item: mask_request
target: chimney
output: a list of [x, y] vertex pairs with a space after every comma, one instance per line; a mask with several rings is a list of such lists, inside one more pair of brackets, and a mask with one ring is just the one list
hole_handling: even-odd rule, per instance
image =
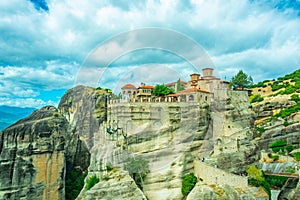
[[202, 68], [203, 76], [204, 77], [213, 77], [213, 70], [215, 69], [211, 68], [204, 68], [203, 70]]

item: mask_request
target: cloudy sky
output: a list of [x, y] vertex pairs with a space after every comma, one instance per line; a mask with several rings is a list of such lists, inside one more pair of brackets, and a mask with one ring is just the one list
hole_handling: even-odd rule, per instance
[[180, 43], [175, 37], [161, 37], [154, 34], [145, 34], [143, 38], [157, 37], [158, 48], [145, 48], [150, 44], [143, 43], [143, 48], [128, 52], [119, 50], [120, 46], [130, 48], [137, 47], [140, 39], [120, 38], [120, 34], [147, 28], [156, 28], [171, 31], [182, 35], [190, 41], [193, 41], [203, 49], [215, 67], [217, 76], [229, 80], [240, 68], [253, 77], [255, 82], [278, 77], [300, 68], [300, 0], [238, 0], [231, 0], [225, 1], [219, 0], [137, 0], [133, 1], [115, 0], [0, 0], [0, 105], [7, 105], [25, 107], [40, 107], [47, 104], [56, 105], [65, 91], [78, 83], [78, 76], [85, 76], [80, 71], [95, 52], [105, 55], [100, 49], [106, 41], [113, 40], [109, 47], [116, 53], [123, 53], [110, 59], [107, 65], [107, 70], [103, 70], [98, 73], [92, 73], [95, 68], [87, 70], [96, 76], [88, 78], [104, 87], [108, 87], [116, 91], [123, 83], [130, 82], [137, 84], [142, 81], [152, 84], [159, 83], [165, 83], [179, 78], [188, 80], [188, 74], [195, 70], [187, 58], [170, 50], [174, 45], [177, 49], [192, 52], [189, 48], [188, 41]]

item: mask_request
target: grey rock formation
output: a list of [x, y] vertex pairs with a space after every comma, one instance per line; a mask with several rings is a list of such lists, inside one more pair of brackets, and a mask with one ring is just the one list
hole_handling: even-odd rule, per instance
[[110, 200], [112, 199], [117, 200], [146, 200], [146, 198], [143, 193], [137, 186], [134, 181], [129, 175], [128, 172], [118, 169], [113, 169], [112, 171], [105, 175], [105, 178], [102, 178], [99, 183], [98, 183], [90, 189], [88, 190], [84, 189], [81, 193], [77, 200], [99, 200], [97, 199]]
[[59, 109], [51, 106], [48, 106], [35, 111], [29, 116], [19, 121], [0, 133], [0, 199], [47, 199], [52, 200], [65, 198], [65, 179], [69, 177], [71, 172], [75, 170], [79, 175], [88, 169], [90, 162], [90, 154], [88, 148], [89, 144], [92, 145], [89, 141], [93, 141], [93, 133], [99, 128], [99, 121], [105, 120], [105, 96], [103, 92], [88, 87], [78, 86], [68, 91], [62, 99], [59, 105]]
[[0, 199], [64, 199], [64, 184], [65, 162], [64, 151], [66, 142], [65, 137], [67, 130], [68, 124], [67, 120], [58, 113], [56, 108], [48, 106], [34, 112], [28, 117], [20, 121], [1, 132], [0, 143]]

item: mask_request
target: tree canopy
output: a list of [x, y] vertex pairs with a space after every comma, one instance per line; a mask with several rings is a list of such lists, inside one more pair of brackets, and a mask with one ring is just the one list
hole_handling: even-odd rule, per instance
[[154, 89], [153, 94], [157, 96], [163, 96], [174, 93], [174, 91], [170, 88], [164, 85], [165, 84], [159, 85], [160, 84], [156, 85]]
[[181, 82], [180, 78], [179, 78], [176, 83], [176, 92], [178, 92], [184, 90], [184, 88], [181, 84]]
[[249, 76], [241, 70], [233, 77], [232, 77], [231, 81], [231, 85], [234, 89], [238, 88], [242, 88], [243, 89], [249, 87], [252, 83], [253, 85], [253, 80], [251, 76]]

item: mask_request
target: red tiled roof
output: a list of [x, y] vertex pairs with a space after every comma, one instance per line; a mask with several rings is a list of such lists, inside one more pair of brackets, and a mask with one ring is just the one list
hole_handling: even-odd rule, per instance
[[124, 85], [121, 89], [136, 89], [136, 87], [132, 84], [128, 84]]
[[209, 91], [195, 88], [189, 88], [178, 92], [174, 94], [166, 95], [171, 97], [174, 96], [178, 96], [188, 94], [197, 92], [206, 93], [212, 93], [210, 92]]
[[[165, 84], [167, 87], [174, 86], [177, 82], [178, 81], [174, 82], [173, 82]], [[186, 82], [181, 80], [180, 82], [182, 85], [186, 85], [188, 83]]]
[[139, 89], [154, 89], [156, 87], [148, 85], [143, 85], [145, 86], [140, 86]]
[[209, 91], [195, 88], [190, 88], [177, 92], [180, 94], [185, 94], [198, 92], [207, 93], [211, 93]]

